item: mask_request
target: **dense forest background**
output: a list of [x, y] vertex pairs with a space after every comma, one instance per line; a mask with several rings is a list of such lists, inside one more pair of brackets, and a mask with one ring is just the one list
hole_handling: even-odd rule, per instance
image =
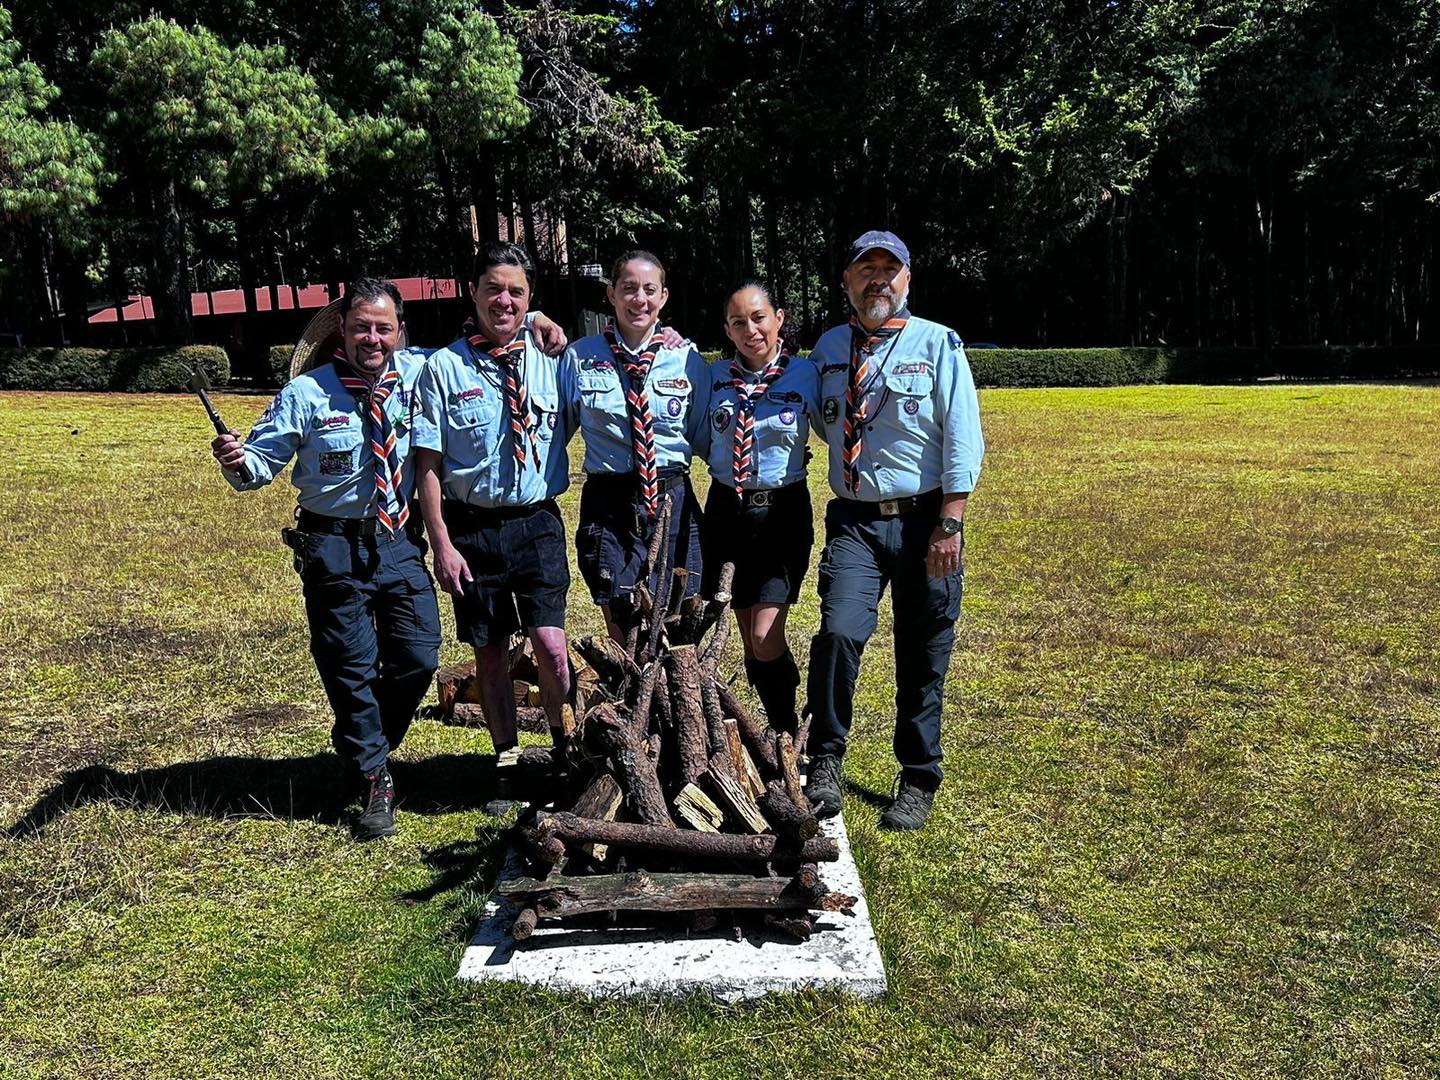
[[588, 300], [592, 271], [632, 244], [651, 247], [670, 263], [674, 322], [705, 344], [720, 340], [720, 304], [728, 284], [754, 270], [773, 281], [807, 344], [844, 309], [836, 283], [845, 246], [863, 228], [893, 227], [914, 253], [914, 310], [954, 326], [968, 339], [1023, 345], [1162, 344], [1184, 345], [1405, 344], [1440, 341], [1437, 244], [1440, 221], [1440, 5], [1430, 0], [960, 0], [783, 0], [480, 4], [451, 0], [294, 4], [263, 0], [69, 0], [0, 10], [0, 328], [34, 343], [87, 340], [86, 312], [136, 291], [153, 295], [159, 341], [191, 341], [190, 290], [340, 282], [356, 274], [465, 276], [474, 236], [523, 235], [542, 265], [547, 310], [569, 317]]

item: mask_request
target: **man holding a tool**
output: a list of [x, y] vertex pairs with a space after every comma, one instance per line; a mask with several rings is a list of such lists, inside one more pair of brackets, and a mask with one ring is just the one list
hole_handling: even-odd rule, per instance
[[268, 485], [294, 457], [292, 480], [299, 493], [296, 527], [282, 530], [302, 580], [312, 653], [335, 717], [331, 740], [339, 756], [363, 779], [364, 806], [354, 826], [357, 837], [364, 839], [394, 834], [394, 786], [386, 761], [403, 738], [437, 668], [440, 633], [437, 600], [425, 565], [419, 513], [412, 509], [413, 477], [408, 462], [411, 440], [423, 420], [417, 408], [416, 385], [427, 359], [422, 351], [398, 348], [403, 334], [403, 300], [393, 283], [367, 277], [349, 284], [339, 305], [341, 345], [334, 358], [296, 376], [278, 394], [242, 443], [234, 431], [217, 436], [211, 446], [229, 484], [239, 491]]

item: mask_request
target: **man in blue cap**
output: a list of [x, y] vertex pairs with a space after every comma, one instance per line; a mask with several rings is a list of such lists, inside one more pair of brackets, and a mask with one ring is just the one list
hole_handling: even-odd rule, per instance
[[881, 594], [890, 586], [894, 616], [896, 711], [894, 749], [900, 768], [895, 798], [880, 820], [883, 829], [912, 830], [924, 827], [942, 778], [940, 729], [943, 694], [963, 588], [963, 521], [967, 499], [978, 478], [984, 449], [975, 389], [960, 337], [948, 327], [910, 315], [907, 305], [911, 277], [909, 249], [893, 232], [869, 231], [852, 243], [841, 282], [854, 313], [848, 324], [826, 332], [811, 355], [821, 377], [821, 414], [815, 425], [829, 448], [829, 477], [834, 496], [826, 511], [826, 544], [819, 568], [821, 627], [812, 642], [808, 689], [813, 718], [807, 747], [811, 758], [807, 795], [821, 817], [837, 814], [841, 806], [841, 766], [853, 717], [854, 692], [862, 651], [875, 628]]

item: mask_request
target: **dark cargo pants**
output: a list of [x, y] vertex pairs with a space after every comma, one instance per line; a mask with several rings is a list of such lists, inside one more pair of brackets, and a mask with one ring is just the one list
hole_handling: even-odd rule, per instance
[[301, 572], [313, 657], [334, 714], [332, 741], [338, 755], [365, 774], [378, 767], [402, 740], [437, 668], [440, 633], [437, 600], [423, 561], [423, 547], [407, 536], [390, 537], [382, 534], [366, 536], [301, 533], [296, 559]]
[[944, 682], [953, 646], [963, 587], [963, 570], [936, 580], [926, 574], [926, 554], [939, 512], [937, 503], [893, 517], [880, 517], [876, 505], [834, 498], [828, 505], [825, 519], [826, 543], [819, 567], [820, 629], [812, 641], [807, 694], [813, 718], [807, 747], [810, 755], [843, 755], [853, 719], [855, 686], [863, 651], [877, 624], [879, 602], [887, 586], [891, 589], [894, 623], [896, 725], [893, 750], [907, 780], [932, 789], [942, 781], [941, 718]]

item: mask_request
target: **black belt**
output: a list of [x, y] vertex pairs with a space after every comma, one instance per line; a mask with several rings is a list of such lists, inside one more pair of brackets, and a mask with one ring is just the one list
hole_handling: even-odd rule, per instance
[[915, 495], [880, 501], [865, 501], [846, 499], [838, 500], [858, 516], [886, 518], [899, 516], [920, 510], [938, 512], [942, 499], [942, 495], [939, 489]]
[[808, 494], [808, 489], [805, 481], [802, 480], [779, 488], [739, 492], [738, 499], [744, 508], [767, 507], [778, 504], [788, 498], [796, 497], [803, 493]]
[[448, 526], [484, 526], [528, 516], [537, 512], [546, 511], [559, 515], [558, 507], [553, 499], [543, 500], [537, 503], [509, 506], [483, 507], [457, 500], [442, 500], [442, 516]]
[[[586, 484], [595, 484], [601, 486], [623, 487], [638, 493], [640, 486], [639, 474], [633, 471], [620, 473], [600, 473], [586, 474]], [[688, 469], [681, 467], [671, 467], [657, 473], [657, 486], [659, 491], [667, 491], [684, 483], [689, 475]]]
[[389, 536], [375, 517], [359, 518], [339, 518], [319, 514], [300, 508], [297, 514], [297, 526], [301, 532], [360, 537]]

